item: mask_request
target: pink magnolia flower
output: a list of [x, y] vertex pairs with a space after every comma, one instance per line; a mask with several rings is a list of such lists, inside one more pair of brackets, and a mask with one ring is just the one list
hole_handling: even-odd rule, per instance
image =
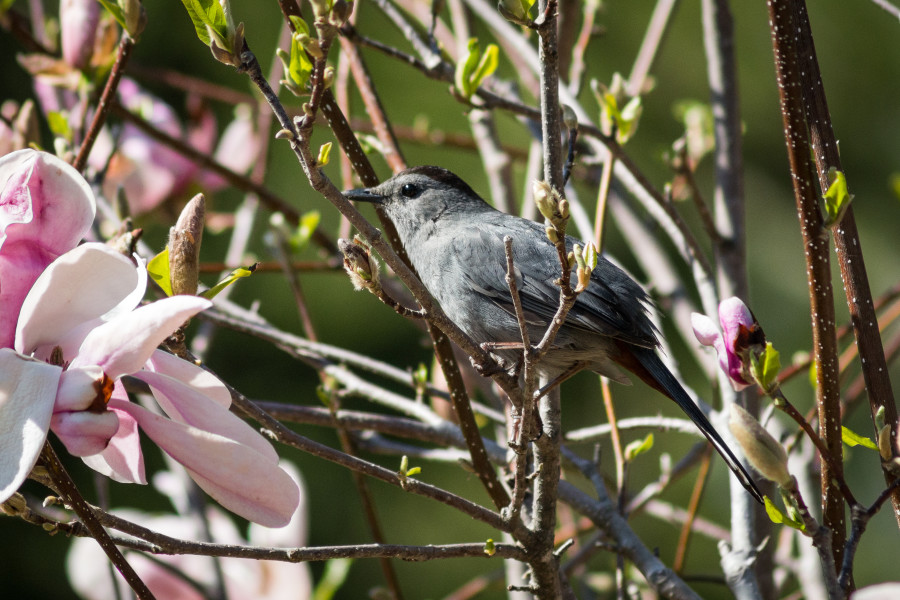
[[[152, 561], [139, 552], [128, 552], [127, 559], [155, 596], [169, 600], [202, 600], [205, 596], [177, 573], [182, 574], [203, 585], [212, 587], [216, 582], [214, 560], [219, 560], [224, 581], [225, 595], [230, 600], [277, 600], [283, 598], [312, 598], [312, 580], [308, 563], [220, 558], [191, 555], [160, 556]], [[299, 484], [301, 499], [288, 525], [277, 530], [251, 524], [246, 535], [242, 535], [226, 515], [211, 505], [204, 511], [212, 543], [290, 548], [305, 546], [307, 542], [307, 508], [305, 487], [293, 465], [283, 462], [281, 466]], [[90, 600], [111, 600], [129, 593], [127, 585], [116, 571], [114, 579], [101, 548], [89, 538], [74, 538], [67, 559], [67, 573], [70, 582], [80, 597]], [[206, 535], [197, 517], [176, 515], [154, 515], [132, 510], [113, 510], [116, 515], [166, 535], [180, 539], [197, 540]], [[170, 496], [176, 508], [181, 509], [188, 504], [184, 486], [174, 473], [166, 471], [156, 474], [153, 482], [159, 491]], [[114, 584], [120, 592], [117, 596]]]
[[[227, 184], [220, 177], [202, 173], [196, 164], [169, 147], [155, 140], [132, 124], [126, 124], [115, 141], [106, 129], [98, 139], [89, 159], [91, 165], [98, 170], [109, 164], [103, 187], [110, 195], [123, 186], [133, 214], [142, 214], [152, 210], [168, 198], [184, 193], [192, 182], [199, 182], [207, 193], [224, 188]], [[124, 79], [119, 84], [119, 99], [128, 110], [140, 115], [158, 129], [172, 137], [183, 140], [195, 149], [204, 153], [212, 153], [215, 147], [214, 159], [235, 172], [244, 172], [252, 166], [259, 151], [259, 142], [253, 130], [253, 124], [247, 111], [238, 111], [238, 115], [222, 134], [219, 144], [216, 149], [216, 122], [210, 110], [203, 111], [194, 124], [186, 129], [175, 112], [169, 105], [143, 90], [132, 80]]]
[[11, 347], [22, 302], [41, 272], [56, 258], [76, 245], [88, 231], [95, 215], [96, 206], [93, 193], [84, 178], [68, 164], [49, 153], [27, 149], [0, 156], [0, 347]]
[[[86, 464], [119, 481], [146, 483], [138, 430], [185, 467], [197, 484], [229, 510], [265, 526], [286, 525], [299, 500], [297, 486], [279, 466], [276, 451], [255, 430], [228, 410], [230, 395], [222, 383], [197, 366], [155, 349], [189, 317], [212, 305], [208, 300], [194, 296], [175, 296], [135, 308], [146, 290], [146, 269], [102, 244], [81, 245], [55, 260], [37, 279], [21, 307], [15, 338], [15, 350], [0, 348], [0, 502], [6, 499], [20, 486], [34, 465], [49, 430], [53, 430], [71, 454], [84, 457]], [[165, 416], [130, 401], [118, 379], [128, 374], [148, 384]]]
[[749, 371], [750, 350], [756, 346], [765, 347], [765, 335], [749, 308], [737, 297], [730, 297], [719, 304], [719, 319], [722, 328], [721, 332], [711, 318], [698, 313], [692, 313], [691, 320], [694, 333], [701, 345], [714, 347], [717, 353], [720, 367], [728, 377], [735, 390], [740, 390], [754, 384]]

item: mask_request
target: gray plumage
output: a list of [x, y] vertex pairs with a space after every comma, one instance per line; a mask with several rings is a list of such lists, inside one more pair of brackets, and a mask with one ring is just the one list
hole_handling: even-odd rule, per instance
[[[502, 213], [484, 202], [459, 176], [439, 167], [426, 166], [409, 169], [373, 188], [344, 192], [349, 199], [382, 204], [423, 283], [449, 317], [477, 343], [522, 343], [506, 276], [505, 235], [512, 239], [516, 280], [532, 343], [540, 341], [559, 305], [559, 289], [554, 282], [561, 272], [557, 252], [539, 223]], [[759, 501], [761, 495], [744, 469], [700, 410], [694, 404], [656, 354], [657, 333], [645, 310], [649, 300], [644, 290], [623, 271], [605, 259], [600, 257], [587, 289], [580, 294], [539, 368], [548, 379], [563, 374], [579, 363], [618, 382], [629, 383], [622, 366], [677, 402], [710, 440], [743, 484]], [[521, 358], [521, 349], [493, 351], [511, 365]], [[577, 241], [567, 236], [568, 249]]]

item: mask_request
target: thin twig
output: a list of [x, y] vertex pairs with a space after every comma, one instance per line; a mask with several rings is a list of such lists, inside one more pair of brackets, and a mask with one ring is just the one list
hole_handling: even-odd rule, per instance
[[121, 36], [115, 61], [97, 105], [92, 121], [73, 163], [75, 170], [82, 171], [85, 167], [91, 150], [105, 122], [111, 108], [116, 102], [115, 98], [119, 82], [124, 72], [134, 46], [134, 41], [124, 30]]
[[45, 442], [41, 455], [41, 459], [56, 487], [66, 503], [70, 505], [81, 521], [134, 592], [142, 600], [151, 600], [155, 597], [129, 564], [98, 520], [95, 510], [85, 501], [53, 449], [49, 442]]

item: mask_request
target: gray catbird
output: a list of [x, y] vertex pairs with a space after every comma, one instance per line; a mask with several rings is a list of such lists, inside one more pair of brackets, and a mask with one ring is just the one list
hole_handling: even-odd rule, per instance
[[[561, 270], [558, 255], [541, 224], [500, 212], [486, 203], [462, 179], [444, 168], [425, 165], [406, 170], [375, 187], [344, 192], [349, 199], [380, 204], [395, 225], [401, 241], [423, 283], [451, 319], [478, 344], [488, 343], [495, 348], [522, 342], [506, 277], [505, 235], [513, 240], [515, 277], [531, 339], [541, 339], [559, 305], [559, 289], [555, 284]], [[601, 257], [587, 286], [578, 298], [539, 368], [551, 380], [579, 365], [625, 384], [629, 381], [622, 369], [632, 373], [677, 403], [709, 440], [745, 488], [761, 503], [762, 495], [746, 471], [704, 415], [656, 354], [656, 330], [645, 311], [649, 298], [642, 288], [620, 269]], [[494, 350], [495, 354], [512, 363], [521, 356], [521, 350]], [[568, 249], [577, 241], [567, 236]]]

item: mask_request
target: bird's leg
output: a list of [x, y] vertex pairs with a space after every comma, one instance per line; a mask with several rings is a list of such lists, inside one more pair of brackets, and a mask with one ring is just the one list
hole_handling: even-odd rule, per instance
[[565, 371], [553, 379], [535, 392], [533, 399], [534, 402], [536, 402], [554, 388], [560, 385], [565, 381], [573, 376], [577, 373], [585, 368], [589, 363], [588, 361], [580, 361], [575, 363]]

